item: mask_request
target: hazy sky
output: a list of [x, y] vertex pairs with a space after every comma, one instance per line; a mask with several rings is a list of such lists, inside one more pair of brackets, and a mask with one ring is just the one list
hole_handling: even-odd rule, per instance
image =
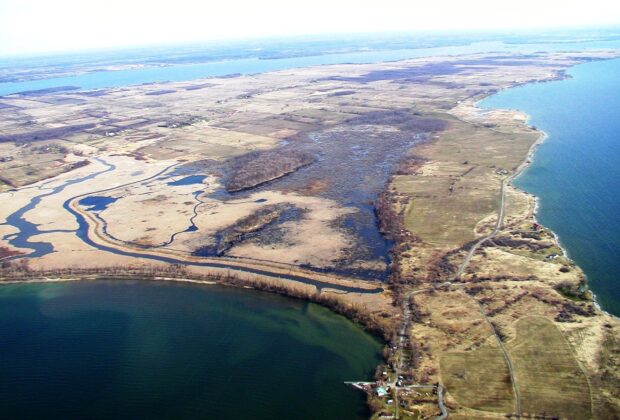
[[366, 32], [403, 30], [407, 31], [437, 29], [494, 29], [620, 24], [620, 0], [612, 0], [397, 0], [167, 0], [0, 0], [0, 54], [61, 51], [93, 48], [251, 37], [347, 32]]

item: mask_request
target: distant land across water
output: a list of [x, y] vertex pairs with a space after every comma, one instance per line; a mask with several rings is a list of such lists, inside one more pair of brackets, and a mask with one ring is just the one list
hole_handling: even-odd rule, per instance
[[[322, 53], [318, 50], [311, 55], [286, 57], [283, 53], [276, 58], [263, 59], [259, 56], [211, 61], [208, 56], [202, 55], [196, 58], [199, 62], [191, 62], [191, 56], [180, 62], [169, 57], [169, 63], [164, 65], [143, 64], [130, 68], [119, 66], [117, 70], [112, 69], [119, 61], [113, 54], [103, 55], [98, 64], [100, 70], [83, 72], [63, 77], [54, 77], [55, 72], [62, 71], [63, 66], [69, 67], [73, 66], [70, 59], [50, 58], [50, 62], [65, 63], [56, 65], [48, 77], [33, 80], [13, 81], [0, 83], [0, 96], [46, 89], [51, 89], [64, 87], [85, 90], [112, 88], [151, 83], [174, 82], [188, 81], [202, 78], [224, 76], [238, 74], [250, 74], [320, 65], [372, 63], [394, 61], [442, 55], [456, 55], [493, 52], [509, 52], [530, 53], [538, 51], [577, 51], [587, 49], [599, 49], [620, 48], [620, 40], [543, 43], [506, 43], [499, 41], [486, 41], [426, 48], [373, 49], [369, 50], [339, 53]], [[30, 62], [26, 60], [0, 60], [0, 70]], [[132, 62], [120, 50], [118, 54], [124, 57], [122, 63], [126, 65]], [[43, 59], [34, 60], [40, 66]], [[162, 56], [163, 61], [166, 62], [166, 56]]]
[[589, 284], [602, 308], [617, 316], [620, 312], [620, 195], [618, 188], [620, 177], [620, 59], [581, 64], [568, 70], [569, 79], [545, 83], [531, 84], [502, 91], [480, 102], [479, 106], [486, 108], [504, 108], [521, 110], [530, 116], [529, 123], [546, 132], [549, 136], [536, 152], [533, 162], [515, 182], [517, 186], [539, 197], [538, 220], [554, 231], [571, 258], [586, 272]]

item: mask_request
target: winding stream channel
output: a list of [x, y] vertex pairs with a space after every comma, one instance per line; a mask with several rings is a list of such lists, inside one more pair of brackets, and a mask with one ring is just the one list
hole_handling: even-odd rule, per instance
[[[144, 179], [96, 191], [81, 194], [68, 199], [63, 204], [63, 208], [75, 217], [79, 227], [74, 232], [83, 242], [99, 250], [125, 256], [186, 266], [207, 267], [242, 272], [298, 282], [314, 286], [319, 290], [326, 288], [334, 289], [342, 292], [363, 293], [380, 293], [384, 291], [382, 287], [371, 288], [351, 287], [320, 281], [307, 276], [273, 272], [266, 269], [241, 266], [225, 262], [199, 261], [189, 261], [173, 257], [144, 252], [135, 252], [106, 245], [94, 241], [89, 234], [89, 225], [84, 216], [71, 207], [71, 203], [77, 200], [134, 184], [148, 181], [157, 178], [179, 164], [174, 164], [165, 168], [156, 174]], [[29, 203], [8, 216], [4, 224], [12, 226], [18, 230], [18, 232], [3, 236], [13, 246], [24, 249], [32, 249], [31, 253], [7, 258], [37, 258], [54, 252], [53, 244], [46, 242], [32, 242], [31, 237], [42, 234], [57, 231], [41, 231], [37, 225], [24, 219], [24, 215], [38, 206], [42, 199], [59, 193], [69, 186], [81, 183], [116, 169], [116, 166], [99, 158], [94, 159], [107, 168], [83, 177], [69, 180], [47, 192], [32, 198]]]

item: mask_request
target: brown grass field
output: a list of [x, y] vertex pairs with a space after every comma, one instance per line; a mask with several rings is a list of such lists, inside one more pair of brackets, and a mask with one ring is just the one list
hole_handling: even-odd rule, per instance
[[440, 360], [442, 376], [446, 388], [452, 397], [460, 404], [469, 408], [486, 411], [505, 413], [514, 412], [514, 397], [510, 380], [509, 371], [501, 351], [496, 344], [487, 343], [475, 350], [467, 352], [454, 352], [445, 354]]
[[507, 345], [514, 365], [516, 377], [520, 392], [523, 413], [534, 415], [552, 415], [572, 419], [584, 419], [591, 418], [592, 412], [589, 383], [573, 354], [572, 350], [559, 329], [548, 318], [531, 316], [520, 319], [517, 323], [517, 338]]
[[394, 185], [398, 192], [413, 197], [405, 213], [405, 225], [412, 233], [428, 243], [437, 247], [458, 247], [475, 238], [475, 229], [480, 220], [493, 215], [497, 212], [501, 179], [507, 175], [502, 170], [511, 172], [520, 164], [520, 160], [537, 138], [536, 133], [516, 131], [510, 134], [500, 133], [484, 126], [460, 121], [449, 115], [442, 116], [449, 121], [449, 129], [439, 135], [439, 139], [416, 148], [416, 155], [428, 160], [419, 174], [399, 176], [395, 180]]

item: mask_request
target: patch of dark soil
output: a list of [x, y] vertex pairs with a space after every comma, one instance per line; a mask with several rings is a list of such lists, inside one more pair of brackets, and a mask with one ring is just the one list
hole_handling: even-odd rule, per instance
[[210, 83], [202, 83], [204, 84], [200, 84], [188, 86], [184, 89], [188, 91], [198, 90], [206, 88], [215, 86], [214, 84]]
[[338, 91], [330, 93], [326, 96], [331, 97], [347, 96], [350, 95], [354, 94], [357, 92], [354, 90], [340, 90], [342, 91]]

